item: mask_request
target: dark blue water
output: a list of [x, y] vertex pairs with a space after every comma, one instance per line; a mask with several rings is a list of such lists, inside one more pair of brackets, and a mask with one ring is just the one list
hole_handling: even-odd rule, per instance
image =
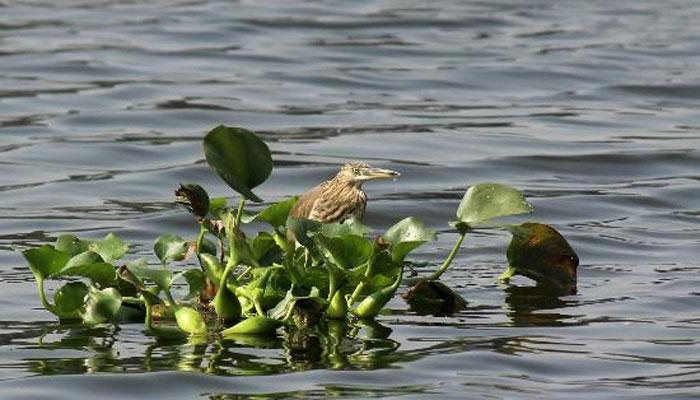
[[[0, 0], [0, 397], [4, 399], [243, 398], [358, 398], [591, 399], [680, 399], [700, 397], [700, 263], [700, 3], [693, 1], [486, 1], [482, 2], [366, 1], [30, 1]], [[466, 187], [475, 182], [497, 180], [523, 189], [538, 211], [529, 218], [554, 225], [569, 239], [581, 258], [578, 294], [558, 297], [544, 294], [522, 277], [505, 286], [495, 281], [505, 264], [506, 233], [483, 233], [471, 236], [444, 279], [469, 302], [468, 309], [451, 317], [417, 316], [397, 297], [379, 323], [350, 335], [340, 354], [329, 354], [321, 336], [283, 337], [269, 343], [160, 343], [143, 334], [141, 324], [95, 329], [61, 325], [39, 305], [30, 271], [16, 250], [51, 241], [66, 231], [97, 238], [112, 230], [132, 242], [132, 257], [149, 254], [153, 238], [165, 232], [194, 236], [192, 219], [172, 203], [172, 192], [180, 181], [197, 181], [217, 195], [233, 195], [205, 165], [200, 145], [202, 134], [221, 123], [259, 131], [274, 151], [275, 171], [257, 193], [269, 203], [303, 191], [330, 176], [346, 160], [359, 159], [403, 172], [400, 180], [366, 185], [370, 200], [365, 222], [379, 231], [408, 215], [418, 216], [440, 233], [438, 243], [421, 248], [414, 257], [427, 273], [442, 259], [457, 237], [448, 224]]]

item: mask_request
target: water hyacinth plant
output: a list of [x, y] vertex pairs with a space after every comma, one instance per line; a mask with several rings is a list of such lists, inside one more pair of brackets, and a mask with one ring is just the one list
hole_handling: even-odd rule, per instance
[[[89, 325], [142, 320], [148, 333], [158, 337], [193, 337], [217, 334], [225, 338], [235, 338], [241, 335], [274, 335], [280, 326], [312, 327], [318, 324], [333, 325], [335, 321], [371, 319], [378, 315], [404, 282], [405, 260], [414, 249], [435, 238], [435, 233], [414, 216], [400, 220], [381, 235], [370, 235], [371, 230], [354, 217], [333, 225], [288, 216], [298, 197], [290, 197], [254, 213], [246, 210], [246, 203], [263, 201], [252, 191], [270, 176], [273, 166], [270, 152], [266, 144], [251, 132], [241, 128], [218, 126], [205, 136], [203, 146], [208, 165], [240, 196], [236, 205], [229, 205], [228, 198], [211, 198], [205, 189], [196, 184], [183, 184], [175, 191], [176, 201], [190, 212], [199, 226], [199, 233], [191, 241], [170, 233], [157, 237], [153, 250], [159, 262], [151, 263], [145, 259], [122, 261], [129, 247], [123, 240], [111, 233], [101, 240], [85, 240], [72, 235], [60, 235], [55, 244], [25, 250], [23, 254], [36, 280], [39, 297], [44, 307], [63, 321], [78, 320]], [[498, 218], [532, 211], [532, 207], [516, 189], [497, 183], [480, 183], [470, 187], [459, 206], [453, 225], [459, 233], [458, 240], [444, 261], [430, 276], [410, 281], [411, 287], [403, 296], [409, 303], [436, 304], [444, 315], [457, 311], [467, 303], [438, 280], [451, 264], [469, 232]], [[526, 223], [520, 225], [494, 226], [508, 229], [514, 236], [507, 253], [509, 265], [503, 279], [518, 273], [549, 284], [574, 285], [578, 258], [562, 236], [548, 225]], [[44, 286], [46, 279], [66, 280], [49, 301]], [[245, 226], [254, 222], [265, 223], [270, 229], [253, 234]], [[176, 298], [172, 290], [175, 283], [188, 287], [187, 294]], [[172, 265], [175, 261], [188, 266], [176, 272]]]

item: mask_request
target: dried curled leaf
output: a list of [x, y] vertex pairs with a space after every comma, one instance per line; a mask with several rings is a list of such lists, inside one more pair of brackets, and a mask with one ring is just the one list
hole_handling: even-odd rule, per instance
[[576, 285], [579, 260], [578, 256], [563, 236], [551, 226], [539, 223], [525, 223], [518, 225], [514, 225], [507, 227], [513, 236], [507, 250], [507, 257], [510, 269], [500, 277], [504, 280], [515, 274], [520, 274], [536, 281], [540, 284], [549, 285], [557, 287], [568, 287]]

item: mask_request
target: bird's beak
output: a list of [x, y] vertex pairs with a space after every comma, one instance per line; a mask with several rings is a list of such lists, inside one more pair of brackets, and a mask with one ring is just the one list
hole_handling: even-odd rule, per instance
[[399, 177], [401, 173], [391, 170], [387, 169], [375, 168], [369, 168], [363, 176], [364, 180], [383, 179], [391, 179]]

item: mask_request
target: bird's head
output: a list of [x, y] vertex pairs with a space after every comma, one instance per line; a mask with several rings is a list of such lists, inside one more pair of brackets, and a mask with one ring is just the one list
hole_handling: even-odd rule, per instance
[[400, 173], [392, 170], [372, 167], [368, 164], [363, 162], [352, 162], [344, 165], [340, 170], [335, 179], [340, 179], [347, 182], [351, 182], [359, 185], [368, 180], [381, 179], [391, 179], [400, 176]]

